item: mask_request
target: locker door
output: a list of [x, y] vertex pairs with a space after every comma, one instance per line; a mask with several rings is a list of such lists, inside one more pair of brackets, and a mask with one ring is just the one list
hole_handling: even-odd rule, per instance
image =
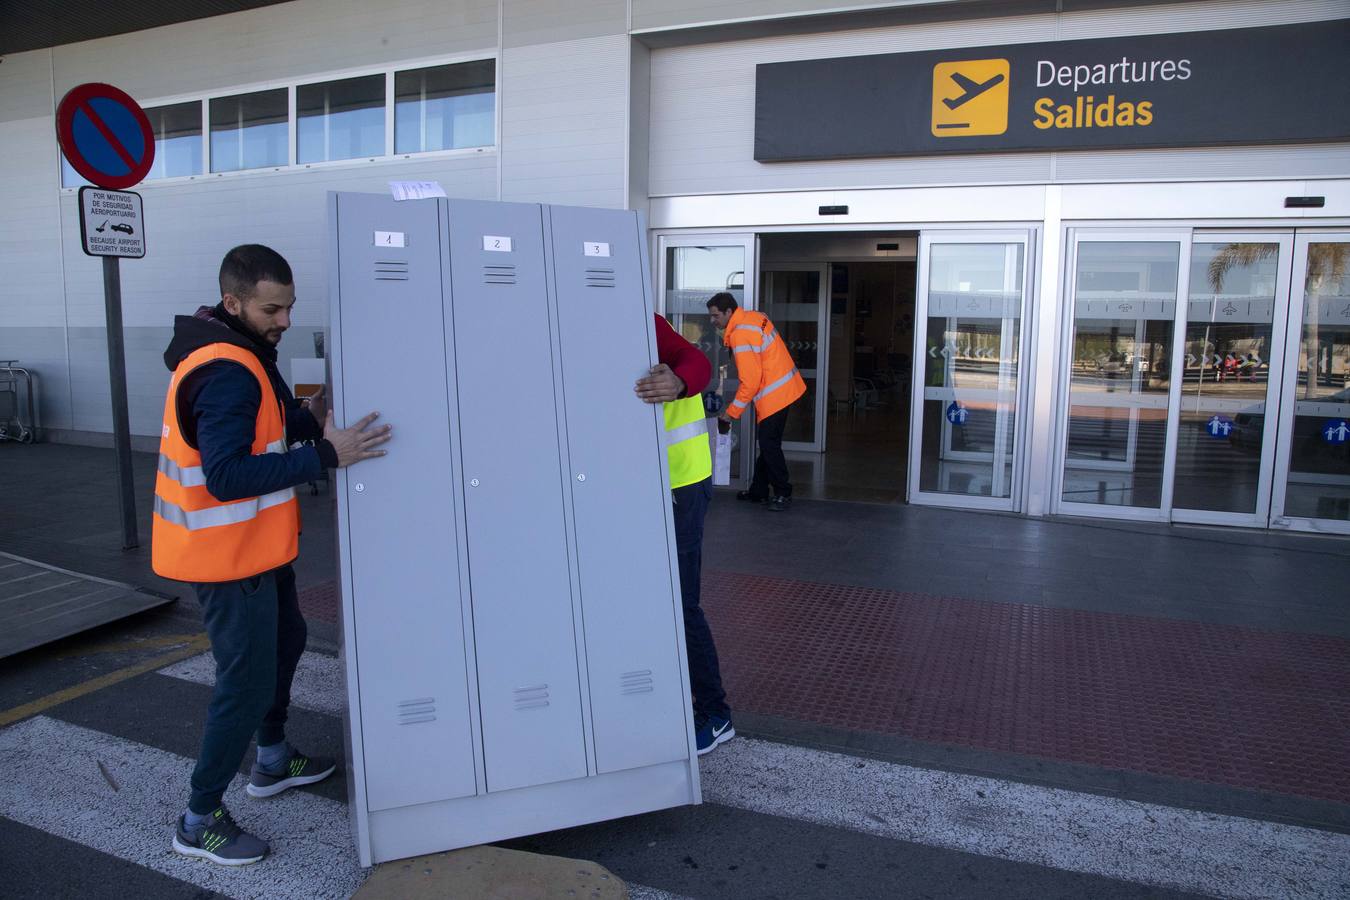
[[[337, 421], [349, 426], [373, 409], [395, 429], [388, 456], [359, 462], [339, 478], [339, 521], [354, 588], [356, 658], [347, 664], [357, 666], [369, 810], [376, 810], [469, 795], [476, 791], [456, 545], [458, 539], [450, 471], [451, 445], [445, 367], [440, 206], [432, 202], [396, 203], [389, 197], [343, 194], [337, 200], [339, 307], [334, 310], [337, 359], [341, 363], [342, 408], [335, 410]], [[376, 232], [384, 232], [382, 245], [376, 245]]]
[[456, 362], [472, 601], [487, 784], [491, 792], [587, 775], [563, 503], [541, 211], [538, 205], [453, 201], [449, 204]]
[[640, 402], [633, 393], [633, 382], [648, 370], [655, 356], [652, 315], [645, 293], [636, 214], [626, 211], [550, 207], [552, 242], [570, 453], [577, 543], [597, 769], [606, 772], [685, 758], [688, 754], [682, 671], [677, 653], [675, 601], [667, 534], [669, 496], [663, 483], [664, 449], [659, 436], [660, 408]]

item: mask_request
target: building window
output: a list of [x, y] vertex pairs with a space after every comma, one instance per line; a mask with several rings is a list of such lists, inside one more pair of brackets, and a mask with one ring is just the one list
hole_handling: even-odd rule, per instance
[[152, 179], [199, 175], [203, 173], [202, 110], [200, 100], [164, 106], [147, 108], [146, 113], [155, 136], [155, 159], [151, 170], [147, 177]]
[[212, 173], [288, 165], [289, 121], [287, 89], [282, 88], [258, 92], [210, 99], [210, 159]]
[[487, 146], [494, 144], [495, 60], [482, 60], [473, 62], [403, 71], [395, 73], [395, 153], [412, 153]]
[[308, 163], [385, 155], [385, 76], [381, 74], [324, 83], [298, 86], [296, 90], [297, 140], [297, 163]]

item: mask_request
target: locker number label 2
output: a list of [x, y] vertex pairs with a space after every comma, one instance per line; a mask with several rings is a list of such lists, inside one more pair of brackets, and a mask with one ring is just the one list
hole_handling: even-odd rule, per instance
[[493, 252], [512, 252], [512, 239], [507, 236], [501, 236], [483, 235], [483, 250]]
[[611, 256], [609, 243], [591, 242], [584, 242], [583, 247], [584, 255], [588, 257], [609, 257]]

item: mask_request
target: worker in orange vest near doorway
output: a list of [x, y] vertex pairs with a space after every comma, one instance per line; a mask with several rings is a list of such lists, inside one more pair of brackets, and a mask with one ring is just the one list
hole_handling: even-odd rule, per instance
[[[284, 739], [291, 684], [308, 635], [299, 606], [292, 563], [297, 556], [300, 515], [294, 487], [316, 479], [322, 471], [386, 454], [376, 447], [390, 438], [390, 426], [366, 429], [378, 414], [372, 413], [347, 429], [337, 429], [321, 391], [309, 399], [307, 407], [296, 401], [277, 370], [277, 346], [288, 327], [295, 296], [291, 267], [277, 252], [261, 245], [242, 245], [227, 253], [219, 272], [221, 303], [175, 319], [174, 335], [163, 359], [172, 373], [165, 403], [154, 503], [152, 565], [157, 575], [193, 584], [216, 663], [216, 677], [187, 810], [179, 817], [172, 845], [178, 853], [233, 867], [257, 861], [268, 853], [268, 843], [238, 828], [221, 802], [256, 731], [258, 752], [245, 792], [251, 797], [270, 797], [292, 787], [318, 782], [335, 771], [334, 759], [303, 755]], [[308, 440], [315, 444], [288, 450], [292, 443]]]
[[757, 416], [759, 449], [749, 490], [738, 492], [738, 499], [766, 503], [770, 511], [786, 511], [790, 505], [792, 487], [782, 447], [782, 440], [789, 406], [805, 393], [805, 384], [784, 342], [767, 316], [759, 312], [742, 310], [730, 292], [714, 294], [706, 303], [713, 325], [723, 330], [725, 344], [733, 354], [740, 382], [735, 398], [721, 414], [719, 419], [728, 422], [736, 421], [753, 402]]

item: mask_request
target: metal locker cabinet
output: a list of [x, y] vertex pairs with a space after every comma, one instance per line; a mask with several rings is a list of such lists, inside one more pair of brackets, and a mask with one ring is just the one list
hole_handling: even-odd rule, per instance
[[[348, 426], [373, 409], [395, 428], [390, 455], [337, 471], [336, 486], [343, 586], [348, 677], [361, 701], [349, 713], [360, 738], [350, 764], [364, 768], [365, 806], [371, 811], [475, 794], [476, 783], [457, 553], [458, 530], [451, 470], [450, 405], [446, 383], [442, 275], [441, 208], [433, 202], [401, 203], [376, 195], [331, 195], [329, 219], [337, 224], [331, 259], [339, 301], [333, 314], [334, 410], [338, 422]], [[437, 560], [444, 577], [426, 578], [426, 560]], [[399, 347], [399, 365], [389, 364], [389, 347]]]
[[677, 635], [683, 621], [678, 609], [678, 573], [669, 549], [670, 499], [665, 459], [652, 431], [665, 432], [660, 407], [643, 403], [633, 394], [633, 384], [656, 360], [651, 304], [642, 257], [639, 218], [632, 211], [548, 206], [562, 365], [578, 565], [597, 771], [603, 773], [684, 758], [689, 755], [684, 666]]
[[570, 571], [567, 552], [559, 442], [541, 212], [539, 205], [452, 200], [448, 203], [453, 317], [469, 566], [487, 789], [492, 792], [587, 776]]

